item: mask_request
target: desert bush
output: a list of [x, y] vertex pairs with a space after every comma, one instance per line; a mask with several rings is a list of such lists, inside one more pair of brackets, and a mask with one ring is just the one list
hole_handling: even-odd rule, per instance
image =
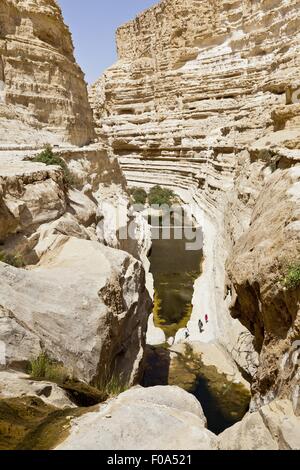
[[120, 378], [116, 376], [112, 376], [111, 378], [106, 384], [103, 391], [104, 392], [110, 397], [114, 397], [117, 396], [125, 391], [129, 388], [128, 384], [124, 384]]
[[96, 387], [105, 395], [109, 397], [114, 397], [129, 389], [129, 386], [127, 382], [123, 380], [123, 378], [115, 373], [110, 374], [107, 367], [105, 367], [102, 375]]
[[152, 188], [151, 189], [148, 196], [148, 201], [150, 205], [161, 205], [165, 204], [170, 206], [172, 203], [175, 197], [175, 195], [173, 191], [169, 189], [157, 185]]
[[20, 268], [25, 266], [25, 263], [21, 255], [4, 253], [5, 252], [0, 252], [0, 261], [7, 264], [17, 268]]
[[65, 181], [68, 186], [75, 186], [76, 182], [74, 177], [68, 168], [68, 167], [64, 160], [61, 158], [59, 154], [54, 154], [54, 153], [51, 146], [47, 145], [43, 151], [35, 157], [32, 161], [46, 164], [47, 165], [54, 165], [58, 166], [62, 168]]
[[145, 205], [147, 200], [147, 192], [142, 188], [138, 188], [134, 187], [136, 188], [132, 188], [131, 193], [132, 198], [135, 204], [140, 204]]
[[62, 384], [69, 378], [69, 374], [63, 365], [59, 364], [48, 357], [46, 353], [41, 353], [38, 357], [32, 360], [30, 364], [30, 374], [33, 379], [42, 380], [40, 379], [48, 380], [55, 383]]
[[34, 157], [33, 161], [43, 163], [47, 165], [55, 165], [59, 166], [64, 169], [66, 168], [66, 164], [61, 158], [59, 155], [53, 153], [52, 147], [48, 144], [43, 151], [39, 154]]
[[288, 267], [285, 277], [283, 281], [284, 285], [289, 289], [295, 289], [299, 287], [300, 285], [300, 262], [293, 264]]

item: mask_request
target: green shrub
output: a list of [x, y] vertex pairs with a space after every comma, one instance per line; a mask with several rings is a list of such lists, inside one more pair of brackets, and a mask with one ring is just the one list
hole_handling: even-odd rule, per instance
[[115, 373], [111, 375], [108, 371], [107, 367], [105, 366], [103, 373], [96, 387], [105, 395], [109, 397], [114, 397], [120, 394], [128, 389], [129, 387], [128, 383], [124, 381], [120, 375], [116, 375]]
[[300, 285], [300, 263], [296, 263], [289, 266], [287, 270], [287, 273], [284, 279], [284, 285], [289, 289], [295, 289], [299, 287]]
[[147, 192], [142, 188], [132, 188], [131, 193], [131, 195], [135, 204], [140, 204], [145, 205], [147, 200]]
[[157, 185], [152, 188], [151, 189], [148, 196], [148, 200], [150, 205], [161, 205], [165, 204], [170, 206], [172, 203], [175, 197], [174, 191]]
[[47, 165], [55, 165], [61, 167], [63, 171], [65, 181], [68, 186], [75, 186], [76, 182], [74, 177], [69, 170], [67, 165], [63, 159], [57, 154], [54, 154], [52, 149], [50, 145], [47, 145], [43, 151], [32, 160], [32, 161], [46, 164]]
[[32, 378], [39, 379], [44, 378], [46, 374], [46, 370], [49, 365], [49, 361], [47, 357], [44, 353], [41, 353], [37, 358], [32, 360], [30, 364], [30, 374]]
[[20, 255], [9, 254], [3, 253], [5, 252], [0, 252], [0, 261], [9, 265], [13, 266], [17, 268], [20, 268], [25, 266], [25, 263], [23, 259]]
[[39, 380], [43, 379], [60, 384], [63, 384], [69, 377], [69, 372], [65, 369], [63, 365], [57, 363], [49, 358], [45, 353], [41, 353], [37, 358], [32, 360], [30, 364], [30, 374], [33, 379], [37, 379]]
[[125, 391], [129, 388], [127, 384], [124, 384], [120, 378], [116, 376], [112, 376], [112, 377], [106, 384], [103, 391], [110, 397], [114, 397], [117, 396]]
[[52, 149], [50, 145], [47, 145], [43, 151], [39, 154], [34, 157], [33, 161], [43, 163], [47, 165], [56, 165], [61, 167], [65, 170], [66, 164], [61, 158], [59, 155], [54, 154]]

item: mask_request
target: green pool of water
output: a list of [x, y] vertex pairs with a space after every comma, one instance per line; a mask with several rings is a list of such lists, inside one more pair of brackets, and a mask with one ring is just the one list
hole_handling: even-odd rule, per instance
[[[152, 249], [150, 257], [151, 267], [151, 273], [153, 274], [155, 291], [154, 308], [154, 320], [156, 325], [164, 330], [167, 337], [175, 336], [176, 332], [181, 328], [185, 327], [190, 318], [192, 307], [192, 300], [194, 287], [194, 283], [201, 273], [201, 267], [203, 256], [202, 246], [192, 250], [188, 250], [187, 245], [192, 241], [185, 236], [184, 230], [182, 230], [182, 239], [176, 239], [176, 233], [174, 228], [177, 223], [173, 217], [171, 221], [170, 239], [162, 239], [163, 227], [152, 227]], [[195, 238], [202, 239], [202, 234], [200, 229], [194, 229]], [[192, 220], [188, 220], [189, 227], [192, 228], [193, 224]]]
[[[243, 418], [248, 409], [250, 400], [250, 394], [247, 388], [242, 385], [231, 382], [213, 366], [204, 365], [200, 356], [195, 355], [192, 348], [187, 345], [185, 353], [172, 360], [170, 356], [170, 351], [167, 344], [162, 347], [148, 347], [146, 355], [146, 366], [143, 381], [143, 386], [168, 385], [176, 385], [195, 395], [201, 404], [208, 422], [208, 429], [217, 434], [221, 432]], [[194, 282], [201, 275], [203, 256], [202, 247], [192, 250], [187, 250], [187, 244], [190, 240], [185, 237], [177, 240], [173, 228], [176, 224], [176, 220], [171, 220], [170, 239], [162, 239], [162, 226], [152, 227], [153, 241], [152, 250], [150, 258], [155, 290], [154, 307], [154, 324], [164, 330], [167, 338], [174, 337], [179, 329], [186, 326], [190, 318], [192, 310], [192, 300], [194, 289]], [[189, 220], [189, 224], [193, 227], [193, 221]]]

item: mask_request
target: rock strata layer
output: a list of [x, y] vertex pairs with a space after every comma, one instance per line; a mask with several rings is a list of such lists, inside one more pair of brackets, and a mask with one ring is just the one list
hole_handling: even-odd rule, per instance
[[86, 86], [83, 73], [74, 60], [72, 39], [68, 27], [64, 24], [61, 11], [56, 0], [2, 0], [0, 7], [0, 145], [11, 146], [15, 141], [20, 145], [26, 143], [36, 144], [70, 142], [75, 145], [88, 144], [94, 137], [92, 114], [88, 103]]
[[[191, 0], [164, 0], [117, 30], [118, 61], [89, 89], [99, 136], [106, 138], [111, 153], [118, 157], [130, 185], [147, 187], [158, 184], [170, 187], [189, 204], [196, 219], [204, 229], [204, 257], [203, 276], [195, 283], [194, 307], [189, 327], [192, 341], [219, 341], [225, 346], [252, 380], [256, 407], [280, 395], [294, 400], [297, 395], [297, 367], [283, 372], [279, 365], [299, 338], [299, 287], [292, 289], [283, 287], [286, 265], [300, 262], [299, 202], [299, 183], [297, 177], [300, 159], [300, 106], [299, 102], [300, 70], [300, 9], [297, 1], [253, 2], [249, 0], [238, 2], [224, 0], [195, 2]], [[205, 333], [199, 336], [199, 311], [208, 313], [210, 321]], [[247, 327], [251, 334], [247, 333], [241, 324]]]

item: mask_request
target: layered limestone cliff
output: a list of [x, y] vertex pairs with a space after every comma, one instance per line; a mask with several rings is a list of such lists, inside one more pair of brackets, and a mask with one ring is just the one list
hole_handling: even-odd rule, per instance
[[[117, 31], [119, 61], [89, 90], [100, 143], [90, 144], [95, 135], [83, 75], [74, 59], [71, 37], [56, 0], [0, 0], [0, 415], [0, 447], [16, 446], [73, 449], [156, 448], [235, 449], [299, 449], [299, 372], [297, 350], [299, 335], [299, 288], [286, 282], [288, 269], [299, 261], [299, 195], [300, 130], [299, 79], [300, 19], [298, 1], [164, 0]], [[117, 389], [138, 382], [142, 371], [147, 322], [151, 303], [145, 284], [146, 255], [150, 247], [149, 226], [131, 208], [118, 159], [130, 184], [148, 187], [157, 183], [173, 188], [190, 207], [205, 236], [203, 276], [195, 282], [194, 307], [189, 327], [196, 349], [203, 353], [200, 341], [218, 343], [206, 345], [205, 364], [218, 363], [236, 383], [236, 368], [228, 368], [228, 352], [218, 349], [221, 342], [252, 380], [252, 413], [218, 437], [207, 430], [202, 408], [195, 398], [177, 387], [135, 388], [96, 407], [73, 411], [82, 393], [87, 407], [86, 386], [95, 404], [107, 398], [109, 384]], [[53, 377], [56, 382], [28, 380], [28, 365], [45, 356], [63, 377]], [[61, 159], [61, 165], [46, 165], [35, 160], [46, 142], [54, 144], [53, 153]], [[201, 337], [198, 329], [199, 312], [209, 313], [209, 325]], [[129, 227], [135, 234], [135, 240], [120, 236]], [[70, 394], [65, 375], [79, 387]], [[23, 418], [13, 423], [11, 410], [15, 410]], [[41, 415], [35, 426], [30, 420], [38, 411]], [[90, 385], [104, 389], [104, 396]], [[58, 409], [71, 409], [60, 416]]]
[[[118, 157], [130, 185], [147, 187], [157, 184], [171, 187], [189, 204], [197, 221], [204, 228], [204, 274], [195, 284], [194, 307], [189, 327], [192, 340], [221, 341], [253, 380], [253, 391], [257, 399], [254, 406], [278, 396], [286, 396], [297, 404], [299, 394], [297, 365], [286, 373], [279, 364], [299, 338], [299, 287], [293, 290], [282, 285], [286, 267], [293, 260], [299, 263], [299, 186], [298, 171], [300, 159], [300, 111], [299, 96], [300, 74], [300, 13], [298, 1], [266, 0], [260, 2], [221, 0], [212, 1], [164, 0], [117, 30], [118, 61], [90, 88], [90, 99], [98, 126], [97, 134], [107, 140], [111, 154]], [[210, 323], [204, 335], [199, 335], [198, 323], [199, 311], [209, 313]], [[228, 259], [228, 272], [224, 269]]]
[[[145, 274], [142, 262], [148, 242], [147, 227], [140, 223], [131, 210], [123, 176], [116, 158], [108, 156], [102, 143], [91, 143], [94, 137], [94, 126], [83, 74], [73, 57], [73, 46], [69, 30], [63, 21], [61, 10], [55, 0], [1, 0], [0, 7], [0, 217], [0, 368], [27, 371], [31, 362], [44, 355], [64, 369], [69, 376], [101, 388], [111, 380], [118, 380], [122, 384], [132, 384], [138, 381], [142, 370], [147, 323], [151, 302], [145, 287]], [[136, 241], [123, 240], [119, 235], [120, 230], [125, 230], [132, 219], [135, 223]], [[37, 161], [46, 144], [56, 144], [48, 152], [55, 165]], [[12, 389], [21, 387], [21, 380], [12, 380]]]
[[91, 142], [94, 137], [91, 111], [87, 99], [87, 92], [83, 73], [75, 61], [73, 53], [73, 46], [70, 31], [63, 21], [61, 10], [56, 0], [1, 0], [0, 9], [0, 147], [16, 144], [37, 145], [48, 143], [70, 142], [75, 145], [83, 145]]

